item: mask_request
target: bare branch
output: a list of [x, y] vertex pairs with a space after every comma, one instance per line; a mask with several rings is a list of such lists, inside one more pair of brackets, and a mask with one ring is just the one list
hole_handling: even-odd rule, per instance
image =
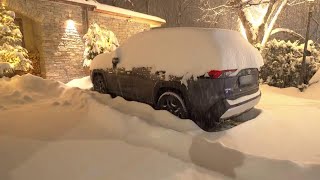
[[285, 28], [277, 28], [273, 30], [272, 31], [270, 35], [272, 35], [283, 32], [286, 33], [287, 33], [294, 36], [295, 37], [299, 38], [299, 40], [304, 40], [305, 38], [300, 34], [292, 30]]
[[303, 4], [307, 1], [305, 0], [294, 0], [292, 1], [287, 3], [288, 6], [294, 6], [298, 5]]

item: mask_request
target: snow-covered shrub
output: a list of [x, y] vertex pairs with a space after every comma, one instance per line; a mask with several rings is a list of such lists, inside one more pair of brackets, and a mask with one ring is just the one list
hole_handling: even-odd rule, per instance
[[0, 78], [4, 76], [11, 76], [12, 72], [13, 74], [13, 69], [11, 65], [12, 64], [10, 64], [6, 62], [0, 62]]
[[99, 25], [95, 23], [90, 26], [90, 27], [87, 33], [83, 37], [85, 41], [84, 61], [83, 66], [85, 67], [89, 67], [94, 57], [102, 53], [110, 52], [116, 49], [119, 45], [118, 41], [114, 33], [111, 31], [99, 26]]
[[[283, 88], [288, 87], [298, 87], [299, 84], [301, 67], [303, 54], [304, 44], [300, 44], [298, 41], [294, 42], [287, 41], [280, 41], [275, 39], [268, 42], [262, 52], [265, 64], [261, 69], [260, 76], [262, 82], [272, 86]], [[320, 58], [320, 54], [316, 47], [318, 45], [309, 40], [308, 45], [308, 49], [311, 53], [311, 56], [307, 56], [306, 62], [307, 72], [307, 79], [309, 80], [316, 72], [319, 67]]]
[[6, 10], [4, 6], [0, 5], [0, 62], [4, 62], [9, 63], [14, 70], [19, 70], [26, 71], [32, 68], [30, 59], [29, 61], [28, 58], [27, 50], [20, 45], [22, 41], [22, 34], [19, 29], [19, 28], [14, 22], [15, 16], [15, 12]]

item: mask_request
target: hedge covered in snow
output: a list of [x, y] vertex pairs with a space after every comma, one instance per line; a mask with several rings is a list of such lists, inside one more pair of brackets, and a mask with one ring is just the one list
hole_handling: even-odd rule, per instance
[[90, 26], [90, 27], [88, 31], [84, 36], [83, 38], [85, 42], [84, 60], [83, 65], [85, 67], [89, 67], [93, 58], [100, 54], [108, 52], [110, 52], [116, 49], [119, 45], [118, 41], [114, 33], [111, 31], [99, 26], [99, 25], [95, 23]]
[[[303, 54], [304, 44], [299, 43], [298, 41], [294, 42], [288, 41], [280, 41], [275, 39], [268, 42], [265, 47], [262, 51], [262, 55], [266, 64], [261, 68], [260, 75], [262, 82], [272, 86], [283, 88], [288, 87], [298, 87], [299, 84], [301, 67]], [[311, 53], [311, 56], [307, 56], [306, 62], [307, 66], [307, 77], [309, 81], [320, 66], [320, 52], [317, 50], [319, 46], [311, 41], [309, 41], [308, 45], [308, 49]]]

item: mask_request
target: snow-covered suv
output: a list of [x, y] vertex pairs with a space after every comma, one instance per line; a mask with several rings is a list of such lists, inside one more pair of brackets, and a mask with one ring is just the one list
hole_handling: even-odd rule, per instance
[[203, 130], [208, 130], [214, 127], [217, 121], [239, 115], [254, 107], [259, 101], [261, 96], [258, 81], [258, 68], [263, 65], [263, 60], [259, 52], [252, 46], [237, 32], [228, 30], [216, 29], [188, 28], [165, 28], [163, 29], [157, 29], [137, 34], [128, 40], [121, 46], [112, 53], [99, 55], [93, 60], [90, 68], [92, 73], [91, 77], [96, 91], [124, 97], [127, 99], [147, 103], [158, 109], [168, 110], [173, 114], [181, 118], [189, 118], [195, 121]]

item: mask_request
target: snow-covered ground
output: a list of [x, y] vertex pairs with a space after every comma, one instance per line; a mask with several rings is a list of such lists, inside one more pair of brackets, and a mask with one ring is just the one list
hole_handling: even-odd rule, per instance
[[[135, 102], [130, 102], [118, 97], [113, 99], [108, 95], [103, 95], [90, 91], [68, 86], [58, 82], [43, 79], [29, 75], [11, 78], [0, 78], [0, 179], [31, 179], [161, 179], [315, 179], [320, 178], [320, 94], [320, 84], [314, 84], [304, 94], [293, 88], [285, 89], [279, 89], [266, 86], [262, 86], [262, 99], [256, 110], [262, 112], [257, 118], [225, 131], [214, 133], [206, 133], [201, 130], [192, 122], [188, 120], [181, 120], [164, 111], [155, 111], [150, 106]], [[90, 82], [88, 77], [68, 84], [76, 87], [80, 82], [90, 89]]]

